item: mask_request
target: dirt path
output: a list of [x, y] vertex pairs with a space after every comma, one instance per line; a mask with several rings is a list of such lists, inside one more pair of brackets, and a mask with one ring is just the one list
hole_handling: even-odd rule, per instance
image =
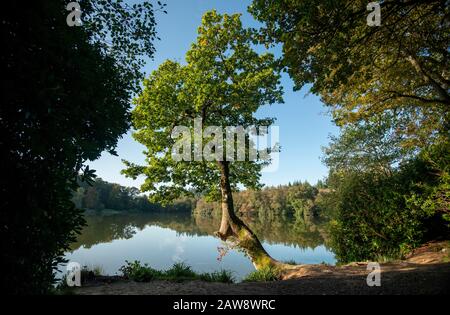
[[286, 280], [271, 282], [260, 282], [229, 284], [194, 281], [181, 282], [155, 281], [144, 283], [122, 280], [118, 280], [110, 283], [100, 282], [92, 283], [77, 289], [75, 294], [100, 295], [110, 294], [115, 295], [127, 294], [150, 295], [202, 294], [241, 295], [258, 295], [337, 294], [450, 294], [450, 263], [446, 262], [449, 255], [448, 242], [427, 244], [414, 252], [406, 260], [387, 264], [381, 264], [381, 286], [368, 287], [366, 280], [368, 273], [366, 263], [354, 263], [340, 267], [320, 265], [306, 265], [295, 268], [285, 276]]

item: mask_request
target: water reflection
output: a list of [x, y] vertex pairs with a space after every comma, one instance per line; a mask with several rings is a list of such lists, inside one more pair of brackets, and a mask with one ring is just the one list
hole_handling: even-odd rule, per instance
[[[217, 260], [218, 256], [217, 248], [223, 246], [223, 242], [212, 236], [220, 224], [220, 218], [196, 216], [180, 213], [159, 213], [139, 214], [102, 215], [90, 215], [86, 217], [88, 225], [83, 230], [76, 243], [72, 244], [71, 251], [65, 256], [70, 260], [89, 265], [100, 265], [105, 273], [114, 275], [125, 260], [138, 260], [148, 263], [155, 268], [164, 269], [170, 266], [173, 262], [182, 260], [193, 266], [198, 272], [209, 272], [223, 268], [233, 270], [239, 279], [254, 269], [249, 260], [240, 252], [231, 250], [221, 261]], [[270, 220], [258, 217], [244, 219], [258, 236], [269, 253], [275, 258], [281, 260], [294, 260], [300, 263], [335, 263], [334, 256], [324, 244], [327, 237], [325, 229], [323, 224], [309, 220], [305, 221], [299, 221], [292, 218], [283, 217]]]

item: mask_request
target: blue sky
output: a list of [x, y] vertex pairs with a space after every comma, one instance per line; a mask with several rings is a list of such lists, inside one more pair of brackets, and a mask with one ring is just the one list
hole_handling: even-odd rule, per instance
[[[281, 81], [284, 91], [284, 104], [276, 104], [262, 108], [258, 114], [277, 118], [275, 124], [279, 127], [281, 151], [279, 167], [276, 172], [263, 172], [261, 182], [269, 186], [283, 184], [299, 180], [306, 180], [313, 183], [327, 175], [327, 169], [320, 160], [322, 154], [321, 147], [328, 144], [330, 134], [336, 134], [339, 130], [332, 124], [330, 116], [326, 114], [327, 110], [318, 97], [309, 93], [307, 88], [294, 92], [292, 88], [293, 83], [289, 76], [284, 74]], [[204, 12], [215, 9], [220, 13], [242, 13], [242, 21], [245, 27], [255, 27], [259, 25], [248, 12], [247, 8], [251, 1], [235, 0], [166, 0], [168, 14], [158, 13], [158, 35], [162, 40], [155, 42], [156, 51], [153, 60], [148, 60], [144, 70], [147, 75], [167, 59], [171, 59], [184, 63], [184, 57], [191, 44], [196, 39], [198, 27]], [[90, 167], [96, 170], [96, 174], [105, 180], [127, 186], [139, 187], [144, 178], [133, 180], [120, 174], [123, 165], [120, 159], [125, 159], [132, 162], [143, 164], [145, 158], [143, 152], [145, 147], [133, 140], [130, 130], [119, 142], [117, 149], [118, 157], [103, 153], [100, 159], [89, 163]], [[280, 49], [276, 48], [273, 52], [279, 54]]]

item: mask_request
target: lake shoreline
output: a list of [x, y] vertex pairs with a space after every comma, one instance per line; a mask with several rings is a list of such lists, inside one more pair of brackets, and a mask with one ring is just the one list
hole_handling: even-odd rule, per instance
[[[156, 270], [166, 270], [176, 262], [183, 262], [192, 267], [193, 271], [200, 274], [223, 270], [232, 271], [235, 280], [242, 280], [255, 269], [244, 253], [215, 237], [214, 233], [220, 225], [220, 218], [178, 213], [130, 213], [114, 215], [91, 215], [86, 217], [87, 224], [65, 255], [67, 262], [75, 262], [84, 267], [100, 269], [102, 275], [116, 275], [126, 262], [138, 261]], [[326, 223], [311, 220], [303, 224], [286, 216], [279, 216], [270, 220], [246, 217], [246, 221], [255, 232], [269, 253], [281, 261], [296, 264], [319, 264], [324, 263], [333, 265], [337, 262], [331, 248], [326, 246]], [[58, 267], [63, 273], [66, 269], [66, 265], [62, 264]]]
[[357, 262], [341, 266], [330, 266], [321, 264], [296, 266], [292, 271], [283, 276], [284, 280], [267, 282], [245, 282], [230, 284], [200, 281], [199, 280], [182, 282], [158, 280], [147, 282], [137, 282], [126, 280], [117, 276], [103, 276], [86, 283], [82, 287], [74, 289], [73, 293], [83, 295], [172, 295], [182, 294], [213, 295], [219, 294], [228, 295], [244, 295], [329, 294], [448, 294], [450, 290], [450, 282], [449, 242], [431, 242], [424, 245], [415, 250], [403, 260], [380, 264], [381, 268], [381, 286], [367, 286], [367, 275], [372, 271], [367, 271], [367, 262]]

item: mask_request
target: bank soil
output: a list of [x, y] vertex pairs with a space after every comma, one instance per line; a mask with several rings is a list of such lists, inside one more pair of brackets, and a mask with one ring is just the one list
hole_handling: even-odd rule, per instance
[[118, 277], [101, 277], [89, 282], [75, 290], [75, 294], [88, 295], [178, 295], [200, 294], [205, 295], [266, 295], [351, 294], [357, 295], [364, 294], [450, 294], [450, 250], [449, 241], [428, 243], [414, 251], [404, 260], [381, 264], [380, 286], [368, 286], [366, 281], [369, 273], [366, 262], [357, 262], [342, 266], [312, 265], [301, 265], [293, 267], [284, 274], [283, 280], [270, 282], [252, 282], [232, 284], [215, 283], [199, 281], [174, 282], [170, 281], [154, 281], [143, 283], [125, 280]]

